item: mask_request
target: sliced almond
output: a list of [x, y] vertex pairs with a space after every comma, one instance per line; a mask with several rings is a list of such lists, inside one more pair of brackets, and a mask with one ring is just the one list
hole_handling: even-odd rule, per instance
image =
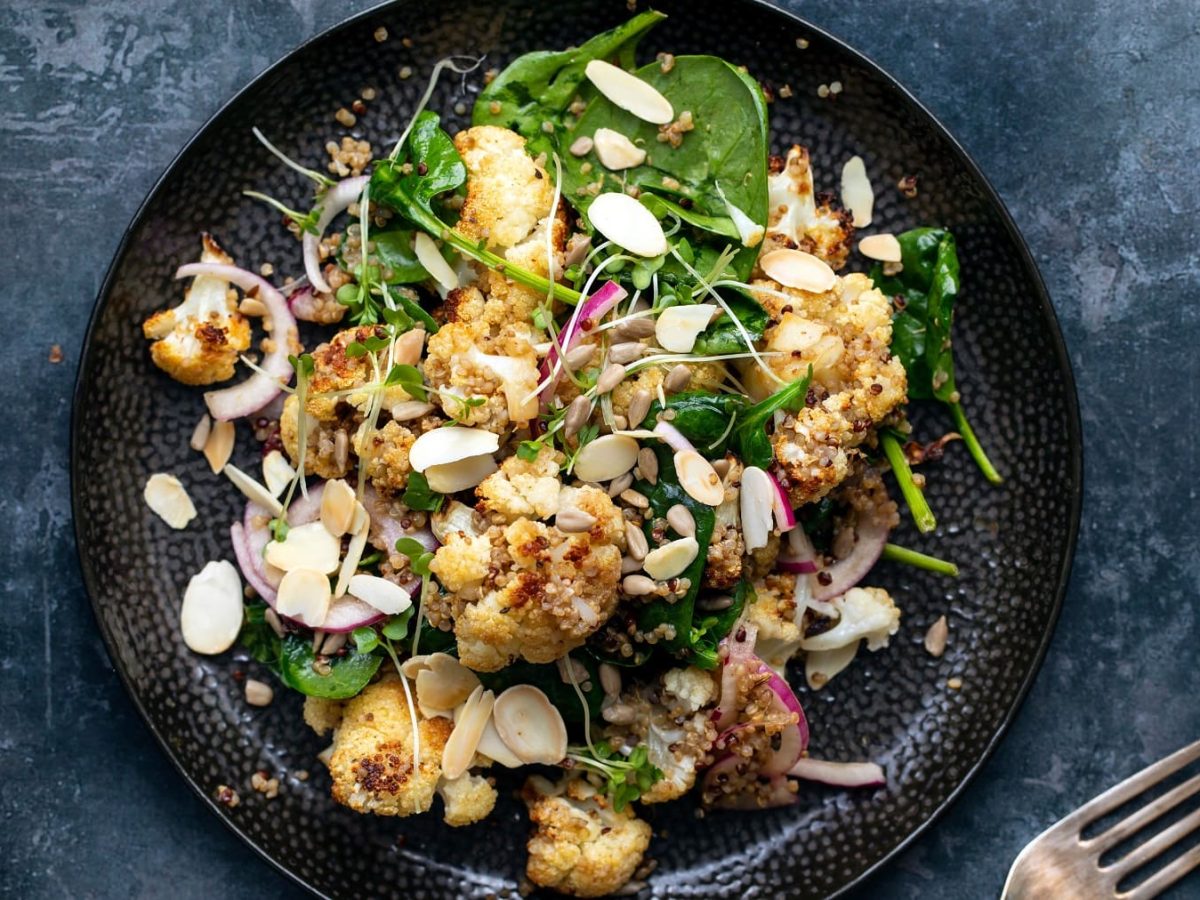
[[295, 477], [295, 470], [279, 450], [272, 450], [263, 457], [262, 467], [265, 484], [267, 488], [275, 497], [279, 497]]
[[523, 763], [503, 742], [495, 726], [494, 719], [489, 719], [477, 747], [477, 752], [499, 764], [508, 768], [519, 768]]
[[411, 607], [412, 601], [408, 591], [396, 584], [382, 577], [364, 573], [354, 575], [349, 579], [348, 594], [364, 602], [383, 613], [390, 615], [399, 615]]
[[551, 765], [562, 761], [566, 754], [567, 732], [562, 716], [540, 689], [528, 684], [521, 684], [508, 688], [496, 699], [493, 713], [497, 731], [502, 740], [518, 759], [527, 764], [539, 763]]
[[883, 233], [864, 237], [859, 243], [859, 250], [865, 257], [884, 262], [898, 263], [902, 261], [902, 250], [897, 238], [893, 234]]
[[425, 665], [414, 675], [418, 704], [424, 713], [425, 709], [452, 710], [463, 704], [480, 685], [479, 677], [453, 657], [444, 653], [434, 653], [425, 658]]
[[399, 336], [394, 344], [393, 357], [395, 364], [415, 365], [420, 362], [423, 351], [426, 334], [423, 328], [415, 328]]
[[617, 106], [629, 112], [641, 120], [658, 125], [669, 124], [675, 117], [672, 105], [661, 93], [645, 81], [607, 62], [600, 60], [592, 60], [586, 65], [585, 74], [601, 94]]
[[634, 198], [620, 191], [599, 194], [587, 209], [588, 220], [594, 228], [614, 243], [634, 254], [645, 257], [655, 257], [666, 253], [669, 248], [661, 224], [649, 210]]
[[344, 479], [335, 479], [326, 482], [321, 498], [320, 511], [320, 521], [333, 537], [340, 537], [351, 530], [359, 505], [355, 492]]
[[609, 481], [631, 470], [637, 461], [639, 446], [637, 441], [630, 436], [609, 434], [600, 437], [585, 445], [577, 454], [573, 472], [580, 480], [597, 483]]
[[769, 475], [761, 468], [749, 466], [742, 472], [740, 499], [740, 511], [745, 550], [749, 552], [767, 545], [773, 521], [773, 503], [776, 493], [776, 489]]
[[211, 561], [200, 572], [191, 578], [185, 591], [180, 616], [180, 627], [185, 644], [193, 651], [204, 654], [219, 654], [233, 645], [241, 628], [243, 617], [243, 597], [241, 580], [235, 567], [227, 561]]
[[418, 655], [420, 656], [411, 657], [403, 662], [400, 667], [400, 671], [403, 676], [410, 679], [415, 679], [420, 671], [428, 667], [428, 661], [429, 655]]
[[467, 771], [473, 760], [480, 740], [492, 713], [495, 700], [494, 694], [490, 691], [485, 691], [480, 684], [474, 690], [457, 716], [454, 728], [444, 747], [442, 758], [442, 769], [444, 777], [451, 779], [457, 778]]
[[212, 426], [212, 419], [206, 412], [197, 423], [189, 441], [189, 446], [196, 451], [202, 451], [208, 439]]
[[290, 528], [284, 541], [271, 540], [265, 547], [264, 556], [267, 563], [285, 572], [301, 569], [307, 569], [325, 573], [331, 573], [338, 570], [341, 546], [339, 538], [332, 536], [319, 521]]
[[719, 309], [713, 304], [672, 305], [663, 311], [655, 320], [655, 335], [660, 347], [673, 353], [691, 353], [699, 335], [706, 329]]
[[424, 473], [431, 489], [439, 493], [450, 494], [475, 487], [499, 468], [491, 454], [486, 454], [467, 458], [445, 464], [429, 466]]
[[413, 470], [423, 473], [431, 466], [441, 466], [471, 457], [495, 453], [499, 447], [499, 435], [484, 429], [459, 426], [448, 426], [427, 431], [417, 438], [410, 449], [409, 461]]
[[724, 485], [710, 462], [693, 449], [675, 452], [674, 463], [679, 484], [688, 494], [699, 502], [715, 507], [720, 506], [724, 498]]
[[459, 279], [453, 268], [446, 262], [433, 239], [426, 233], [418, 231], [415, 235], [413, 244], [416, 257], [428, 273], [447, 291], [455, 290], [459, 285]]
[[841, 188], [841, 197], [843, 205], [851, 211], [853, 224], [856, 229], [871, 225], [873, 214], [874, 192], [868, 177], [862, 158], [856, 155], [846, 162], [842, 169]]
[[399, 422], [410, 421], [424, 416], [433, 411], [434, 407], [432, 403], [416, 400], [409, 400], [394, 404], [391, 408], [391, 415], [393, 420]]
[[942, 614], [929, 628], [924, 638], [924, 646], [927, 652], [935, 658], [940, 657], [944, 654], [948, 639], [948, 622], [946, 616]]
[[368, 539], [370, 522], [369, 518], [363, 510], [360, 520], [356, 520], [352, 538], [349, 543], [339, 571], [339, 576], [334, 591], [334, 598], [340, 598], [346, 594], [351, 579], [357, 571], [358, 564], [361, 559]]
[[306, 568], [295, 568], [285, 574], [279, 586], [275, 606], [277, 613], [300, 622], [312, 628], [319, 628], [325, 621], [332, 598], [328, 577], [320, 571]]
[[152, 511], [172, 528], [183, 529], [197, 514], [194, 505], [181, 482], [173, 475], [158, 473], [151, 476], [146, 483], [143, 494], [145, 501]]
[[599, 127], [594, 134], [594, 148], [601, 163], [609, 170], [618, 171], [642, 165], [646, 157], [646, 151], [635, 144], [626, 136], [612, 129]]
[[273, 517], [280, 517], [283, 513], [283, 507], [279, 500], [264, 486], [231, 464], [226, 464], [221, 471], [248, 499], [262, 507]]
[[828, 265], [817, 257], [803, 251], [790, 249], [779, 249], [766, 254], [759, 261], [760, 267], [767, 276], [782, 285], [814, 293], [822, 293], [831, 289], [836, 284], [836, 275]]
[[641, 564], [645, 572], [658, 582], [679, 576], [697, 557], [700, 546], [694, 537], [684, 537], [668, 543], [649, 552]]
[[203, 448], [203, 453], [210, 466], [211, 471], [215, 474], [221, 472], [232, 455], [236, 436], [234, 421], [216, 421], [211, 429]]

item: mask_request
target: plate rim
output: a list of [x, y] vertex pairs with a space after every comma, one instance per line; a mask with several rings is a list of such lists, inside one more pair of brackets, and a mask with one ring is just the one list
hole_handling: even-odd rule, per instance
[[[1025, 703], [1053, 641], [1068, 590], [1081, 524], [1084, 484], [1082, 420], [1073, 368], [1059, 319], [1034, 256], [999, 192], [948, 127], [889, 71], [843, 39], [786, 8], [766, 0], [738, 0], [748, 5], [785, 18], [794, 26], [819, 37], [869, 71], [925, 118], [945, 142], [951, 155], [981, 186], [985, 201], [998, 211], [1003, 230], [1016, 247], [1021, 263], [1032, 278], [1034, 292], [1050, 327], [1050, 338], [1065, 390], [1068, 455], [1069, 504], [1065, 552], [1057, 577], [1049, 619], [1029, 667], [1014, 698], [974, 765], [934, 810], [888, 852], [827, 897], [840, 898], [872, 881], [944, 816], [993, 757]], [[106, 625], [96, 599], [99, 581], [81, 535], [79, 435], [85, 376], [92, 362], [94, 332], [108, 302], [116, 275], [129, 249], [131, 237], [181, 161], [210, 129], [239, 101], [305, 49], [388, 9], [402, 7], [411, 0], [382, 0], [303, 39], [236, 90], [190, 135], [156, 179], [134, 212], [117, 245], [93, 303], [84, 335], [72, 392], [72, 406], [68, 447], [72, 529], [83, 585], [109, 659], [141, 721], [179, 775], [211, 813], [272, 868], [314, 896], [329, 900], [328, 896], [270, 854], [232, 819], [188, 772], [164, 736], [155, 727], [120, 658], [114, 636]]]

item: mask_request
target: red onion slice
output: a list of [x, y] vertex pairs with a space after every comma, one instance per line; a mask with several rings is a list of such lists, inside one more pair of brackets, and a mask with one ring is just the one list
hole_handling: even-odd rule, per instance
[[[558, 336], [558, 343], [564, 355], [577, 346], [585, 334], [593, 328], [615, 306], [628, 295], [618, 283], [608, 281], [596, 291], [581, 301], [566, 325]], [[541, 391], [541, 407], [546, 408], [554, 396], [557, 386], [563, 374], [561, 365], [555, 372], [555, 365], [559, 358], [557, 349], [552, 345], [539, 370], [539, 382], [547, 382]]]
[[785, 715], [795, 714], [798, 718], [795, 724], [784, 729], [780, 746], [769, 761], [761, 770], [762, 774], [773, 775], [783, 774], [799, 761], [809, 742], [809, 727], [802, 707], [788, 683], [764, 663], [760, 663], [760, 673], [769, 675], [768, 685], [774, 694], [773, 709]]
[[869, 762], [848, 763], [802, 758], [788, 771], [789, 775], [838, 787], [878, 787], [887, 785], [884, 771], [878, 764]]
[[269, 332], [273, 347], [260, 364], [263, 372], [256, 372], [249, 378], [235, 386], [205, 393], [204, 397], [210, 413], [215, 419], [227, 421], [253, 414], [271, 402], [291, 379], [292, 368], [288, 358], [291, 347], [297, 339], [296, 322], [282, 294], [268, 281], [256, 274], [234, 266], [206, 263], [192, 263], [181, 266], [175, 273], [175, 279], [205, 275], [216, 276], [237, 286], [245, 292], [256, 291], [255, 297], [266, 306], [271, 325]]
[[783, 534], [795, 529], [797, 522], [788, 495], [776, 477], [772, 473], [766, 472], [775, 490], [775, 494], [772, 501], [772, 509], [778, 530]]
[[371, 177], [365, 175], [343, 180], [329, 188], [318, 200], [321, 207], [321, 213], [315, 225], [316, 234], [304, 231], [302, 242], [305, 270], [310, 283], [315, 290], [322, 293], [330, 293], [331, 289], [323, 276], [320, 263], [319, 246], [325, 231], [336, 216], [343, 212], [360, 197]]
[[287, 302], [292, 313], [297, 320], [309, 322], [320, 322], [318, 307], [316, 300], [316, 293], [312, 285], [306, 285], [288, 295]]
[[695, 451], [695, 447], [676, 427], [665, 421], [659, 421], [652, 430], [657, 435], [674, 450], [678, 452], [685, 451]]
[[815, 551], [806, 533], [803, 528], [795, 528], [788, 534], [788, 544], [786, 550], [782, 551], [777, 559], [777, 567], [782, 571], [803, 574], [811, 574], [816, 572], [818, 568], [816, 564]]
[[320, 629], [330, 633], [350, 632], [359, 627], [373, 624], [384, 619], [386, 615], [363, 601], [351, 596], [344, 596], [333, 601], [329, 607], [325, 620]]
[[257, 557], [258, 565], [242, 522], [234, 522], [230, 527], [230, 534], [238, 566], [246, 580], [273, 609], [276, 597], [276, 590], [266, 579], [261, 566], [261, 547]]
[[849, 555], [823, 570], [830, 577], [826, 582], [816, 577], [812, 578], [812, 598], [817, 601], [827, 601], [843, 594], [862, 580], [874, 566], [882, 554], [889, 532], [887, 525], [874, 518], [864, 521], [861, 517], [854, 525], [857, 539]]
[[796, 794], [791, 791], [786, 777], [782, 775], [771, 776], [763, 779], [767, 787], [765, 796], [761, 797], [756, 793], [741, 792], [736, 794], [723, 795], [720, 791], [720, 784], [739, 764], [744, 762], [739, 756], [731, 755], [717, 762], [706, 772], [703, 785], [704, 793], [718, 797], [712, 806], [720, 809], [740, 811], [747, 811], [788, 806], [796, 804]]
[[300, 526], [317, 521], [320, 516], [321, 503], [325, 485], [325, 481], [316, 481], [306, 485], [307, 493], [297, 490], [294, 494], [287, 510], [287, 522], [290, 527]]
[[736, 722], [738, 715], [738, 679], [748, 666], [755, 670], [759, 662], [754, 654], [758, 626], [746, 624], [721, 641], [721, 653], [724, 660], [721, 675], [721, 694], [713, 715], [713, 721], [719, 733], [729, 728]]
[[375, 548], [388, 554], [394, 553], [397, 540], [404, 538], [416, 539], [429, 552], [435, 551], [440, 545], [428, 526], [412, 532], [405, 530], [400, 520], [391, 514], [391, 501], [384, 498], [371, 486], [367, 484], [363, 496], [363, 503], [370, 517], [369, 540]]

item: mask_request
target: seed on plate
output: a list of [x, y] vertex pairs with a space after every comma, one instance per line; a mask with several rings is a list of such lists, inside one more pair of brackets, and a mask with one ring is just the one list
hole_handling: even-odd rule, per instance
[[591, 401], [586, 397], [581, 395], [575, 398], [569, 405], [563, 419], [563, 426], [564, 436], [570, 437], [578, 433], [590, 418], [592, 409]]
[[631, 522], [626, 522], [625, 527], [627, 547], [630, 556], [639, 561], [644, 559], [649, 550], [648, 541], [641, 528]]
[[596, 382], [596, 390], [599, 395], [610, 393], [614, 389], [624, 380], [626, 373], [625, 366], [615, 363], [611, 363], [602, 371]]
[[613, 339], [619, 341], [636, 341], [649, 337], [655, 333], [655, 322], [651, 317], [645, 316], [634, 318], [626, 318], [613, 328]]
[[657, 479], [659, 470], [658, 459], [652, 448], [644, 447], [639, 451], [637, 467], [641, 474], [641, 477], [652, 485], [657, 484]]
[[652, 212], [633, 197], [621, 192], [609, 192], [598, 195], [592, 202], [587, 212], [588, 220], [594, 228], [614, 243], [636, 255], [644, 257], [654, 257], [667, 253], [669, 246], [661, 225]]
[[470, 696], [480, 685], [479, 677], [455, 658], [445, 653], [434, 653], [424, 658], [424, 666], [410, 677], [414, 677], [418, 704], [422, 709], [452, 710], [468, 700]]
[[655, 323], [655, 334], [659, 344], [662, 348], [674, 353], [691, 353], [698, 337], [708, 326], [718, 308], [711, 304], [693, 304], [669, 307], [660, 314]]
[[644, 575], [630, 574], [624, 577], [622, 581], [622, 589], [624, 593], [630, 596], [642, 596], [647, 595], [655, 591], [656, 587], [654, 580]]
[[[639, 427], [645, 419], [653, 400], [652, 395], [644, 389], [639, 389], [634, 393], [629, 402], [627, 410], [627, 416], [629, 423], [635, 427]], [[647, 471], [643, 467], [643, 472]]]
[[859, 242], [859, 252], [869, 258], [883, 262], [898, 263], [902, 261], [902, 252], [900, 244], [894, 235], [886, 233], [867, 236]]
[[672, 105], [664, 96], [647, 82], [607, 62], [600, 60], [591, 60], [585, 68], [585, 74], [599, 92], [615, 105], [644, 121], [657, 125], [669, 124], [675, 117]]
[[960, 677], [953, 677], [947, 680], [946, 686], [951, 690], [957, 690], [961, 689], [963, 682]]
[[683, 537], [650, 551], [643, 562], [643, 567], [648, 575], [658, 581], [662, 581], [679, 576], [696, 558], [699, 552], [699, 546], [694, 537]]
[[680, 535], [684, 537], [694, 537], [696, 532], [696, 524], [693, 516], [686, 506], [678, 503], [668, 509], [666, 516], [668, 524]]
[[560, 508], [555, 517], [555, 524], [558, 529], [566, 533], [581, 533], [589, 531], [597, 522], [594, 516], [580, 509], [573, 507]]
[[924, 647], [929, 654], [936, 658], [942, 656], [946, 648], [948, 637], [948, 624], [946, 616], [942, 614], [929, 628], [924, 638]]
[[276, 609], [280, 614], [299, 621], [312, 628], [319, 628], [323, 623], [327, 615], [332, 596], [328, 577], [323, 573], [314, 569], [304, 568], [294, 568], [285, 574], [279, 585], [276, 601]]
[[637, 491], [632, 489], [623, 490], [619, 495], [620, 499], [629, 505], [639, 509], [645, 509], [649, 507], [649, 501], [644, 495]]
[[149, 508], [173, 529], [183, 529], [197, 514], [193, 503], [182, 484], [175, 476], [161, 473], [156, 473], [149, 478], [144, 488], [143, 497]]
[[189, 445], [195, 451], [202, 451], [208, 439], [212, 425], [212, 420], [206, 412], [197, 423], [190, 438]]
[[282, 503], [261, 484], [231, 464], [226, 464], [221, 471], [239, 490], [247, 498], [262, 507], [273, 517], [280, 517], [283, 513]]
[[606, 696], [610, 696], [615, 697], [620, 695], [622, 683], [622, 678], [619, 669], [611, 664], [602, 662], [599, 666], [599, 678], [602, 689]]
[[814, 293], [822, 293], [831, 289], [838, 279], [833, 271], [824, 261], [804, 251], [789, 249], [779, 249], [766, 254], [759, 261], [760, 267], [767, 276], [782, 285]]
[[621, 364], [626, 364], [634, 361], [640, 358], [643, 354], [645, 348], [643, 344], [635, 341], [629, 341], [612, 345], [609, 350], [608, 357], [611, 362]]
[[493, 714], [496, 729], [505, 745], [525, 764], [538, 763], [552, 765], [562, 761], [567, 751], [567, 731], [561, 714], [550, 702], [544, 693], [534, 685], [520, 684], [509, 688], [496, 698]]
[[417, 259], [429, 274], [443, 288], [447, 291], [452, 291], [458, 288], [459, 282], [457, 273], [445, 260], [433, 239], [423, 231], [417, 231], [414, 237], [413, 247]]
[[731, 462], [727, 457], [711, 462], [714, 470], [722, 480], [724, 479], [731, 469]]
[[391, 407], [391, 415], [393, 420], [399, 422], [409, 421], [420, 418], [433, 411], [434, 405], [427, 402], [416, 400], [400, 401]]
[[285, 572], [303, 568], [326, 573], [338, 571], [341, 547], [339, 538], [331, 534], [321, 522], [317, 521], [288, 529], [285, 541], [271, 540], [264, 549], [264, 558], [267, 563]]
[[274, 693], [273, 689], [270, 685], [256, 679], [251, 678], [246, 680], [244, 688], [245, 698], [250, 705], [258, 707], [266, 707], [273, 701]]
[[388, 615], [399, 615], [411, 607], [412, 601], [408, 591], [388, 579], [364, 573], [351, 576], [348, 586], [348, 594], [366, 603], [379, 611]]
[[444, 746], [442, 758], [443, 777], [452, 780], [464, 774], [470, 766], [483, 733], [492, 714], [496, 696], [490, 691], [485, 691], [480, 684], [471, 693], [456, 718], [454, 728]]
[[625, 725], [630, 724], [636, 719], [636, 710], [631, 705], [620, 702], [615, 702], [603, 708], [601, 714], [605, 721], [611, 724], [618, 725]]
[[[856, 155], [850, 158], [843, 167], [841, 182], [841, 197], [843, 205], [852, 212], [852, 223], [855, 228], [862, 228], [870, 225], [873, 217], [874, 192], [868, 177], [862, 158]], [[835, 82], [838, 89], [834, 91], [834, 85], [830, 85], [830, 92], [835, 94], [841, 91], [841, 85]]]
[[354, 490], [344, 479], [334, 479], [326, 482], [321, 498], [320, 511], [320, 521], [329, 533], [335, 537], [340, 537], [350, 531], [359, 504]]
[[680, 392], [684, 390], [689, 386], [691, 379], [691, 372], [688, 366], [681, 363], [672, 368], [664, 379], [663, 383], [663, 388], [666, 393], [671, 394]]
[[565, 367], [570, 371], [574, 372], [588, 365], [593, 361], [598, 349], [595, 344], [582, 344], [567, 351], [563, 359]]
[[582, 135], [574, 140], [569, 147], [569, 152], [576, 157], [582, 157], [587, 155], [592, 150], [594, 143], [592, 138], [586, 135]]
[[639, 448], [637, 441], [628, 435], [603, 435], [585, 445], [577, 455], [574, 468], [575, 475], [583, 481], [599, 483], [613, 480], [633, 468], [636, 462]]
[[[490, 453], [470, 457], [449, 463], [429, 466], [424, 473], [430, 488], [439, 493], [450, 494], [475, 487], [499, 468], [494, 458]], [[441, 431], [454, 430], [448, 427], [436, 430]]]
[[278, 615], [273, 609], [268, 606], [263, 613], [265, 622], [278, 637], [282, 638], [285, 633], [282, 623]]
[[252, 297], [245, 297], [240, 302], [238, 306], [238, 311], [243, 315], [248, 317], [261, 318], [266, 316], [268, 312], [266, 305], [259, 299]]
[[633, 480], [633, 474], [628, 472], [611, 481], [607, 492], [610, 497], [616, 497], [624, 491], [632, 486]]
[[698, 607], [704, 611], [719, 611], [730, 608], [733, 603], [733, 599], [727, 595], [721, 595], [719, 596], [706, 598], [698, 601]]
[[416, 328], [402, 334], [395, 342], [393, 359], [396, 364], [416, 365], [420, 360], [423, 351], [426, 333], [422, 328]]
[[497, 434], [483, 429], [459, 426], [448, 426], [430, 430], [419, 436], [410, 448], [409, 461], [413, 471], [422, 472], [432, 466], [442, 466], [472, 457], [495, 453], [499, 448], [499, 438]]
[[621, 562], [621, 573], [624, 575], [635, 573], [642, 569], [642, 562], [630, 556], [624, 556]]
[[211, 429], [203, 448], [203, 453], [210, 466], [211, 471], [215, 474], [221, 472], [231, 457], [235, 441], [235, 427], [233, 421], [216, 421]]
[[294, 469], [279, 450], [272, 450], [263, 457], [262, 464], [263, 477], [266, 487], [274, 496], [279, 497], [293, 480], [296, 474]]
[[724, 486], [711, 464], [695, 450], [685, 450], [674, 453], [674, 463], [679, 484], [694, 499], [709, 506], [718, 507], [724, 500]]
[[594, 135], [594, 146], [600, 162], [609, 170], [617, 171], [636, 167], [642, 164], [646, 157], [646, 151], [635, 144], [626, 136], [610, 128], [598, 128]]
[[344, 632], [328, 633], [321, 642], [319, 651], [319, 655], [328, 657], [336, 655], [347, 643], [350, 636]]
[[349, 437], [347, 432], [344, 428], [339, 430], [335, 433], [334, 448], [335, 467], [340, 471], [344, 471], [348, 468], [349, 446]]
[[184, 594], [180, 615], [180, 627], [185, 644], [195, 652], [209, 655], [222, 653], [233, 645], [241, 628], [243, 617], [243, 597], [241, 580], [236, 568], [227, 561], [212, 561], [190, 579]]
[[750, 466], [745, 468], [742, 474], [739, 503], [745, 549], [749, 552], [767, 545], [773, 522], [773, 505], [777, 493], [771, 477], [761, 468]]

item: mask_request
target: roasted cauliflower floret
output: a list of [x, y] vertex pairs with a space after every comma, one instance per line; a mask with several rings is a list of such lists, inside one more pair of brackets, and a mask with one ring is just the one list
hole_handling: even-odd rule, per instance
[[365, 429], [360, 427], [356, 432], [352, 442], [355, 454], [366, 459], [365, 469], [367, 477], [378, 490], [387, 494], [400, 494], [406, 487], [410, 472], [409, 453], [413, 444], [420, 435], [442, 425], [445, 420], [432, 415], [405, 422], [388, 421], [371, 432], [368, 445]]
[[521, 518], [506, 526], [493, 526], [480, 536], [453, 532], [437, 551], [430, 569], [450, 594], [447, 614], [439, 607], [429, 609], [430, 621], [440, 626], [444, 615], [452, 617], [462, 663], [477, 671], [497, 671], [519, 658], [538, 663], [554, 661], [581, 644], [609, 618], [616, 607], [624, 536], [621, 518], [606, 495], [595, 489], [584, 489], [578, 505], [597, 520], [588, 532], [566, 533], [556, 527]]
[[319, 737], [338, 727], [342, 719], [344, 705], [342, 701], [306, 696], [303, 708], [303, 717], [305, 722]]
[[636, 817], [629, 807], [618, 814], [585, 779], [569, 777], [556, 785], [539, 775], [527, 780], [522, 792], [534, 829], [527, 845], [529, 853], [526, 874], [533, 883], [566, 894], [581, 897], [597, 897], [615, 892], [628, 882], [641, 863], [651, 837], [650, 825]]
[[[153, 363], [176, 380], [191, 385], [206, 385], [226, 380], [233, 376], [238, 356], [250, 347], [250, 329], [248, 321], [237, 310], [237, 296], [226, 281], [211, 275], [200, 275], [184, 290], [184, 300], [179, 306], [154, 313], [143, 324], [144, 337], [153, 341], [150, 351]], [[233, 261], [208, 234], [203, 234], [200, 262], [233, 265]]]
[[541, 448], [536, 458], [528, 462], [515, 455], [505, 460], [498, 471], [487, 477], [476, 489], [478, 512], [496, 522], [510, 523], [519, 518], [549, 519], [558, 512], [560, 492], [562, 488], [559, 473], [561, 455], [547, 444]]
[[815, 255], [836, 270], [844, 266], [850, 249], [854, 232], [850, 216], [843, 210], [835, 208], [827, 196], [819, 197], [815, 194], [808, 150], [795, 144], [788, 152], [786, 158], [770, 157], [768, 225], [762, 251], [762, 255], [778, 249], [798, 249]]
[[747, 609], [747, 621], [756, 625], [758, 629], [756, 652], [761, 659], [774, 669], [781, 672], [799, 649], [803, 634], [796, 620], [795, 590], [797, 575], [787, 573], [773, 573], [755, 582], [754, 587], [756, 599]]
[[431, 806], [441, 773], [440, 759], [454, 724], [446, 718], [425, 719], [417, 713], [420, 738], [420, 766], [413, 767], [413, 729], [405, 692], [398, 679], [373, 683], [346, 703], [342, 722], [336, 733], [329, 766], [333, 781], [332, 794], [334, 799], [357, 812], [383, 815], [406, 816], [427, 811]]
[[[305, 473], [327, 479], [342, 478], [351, 470], [351, 460], [349, 454], [351, 435], [354, 425], [352, 418], [340, 419], [336, 418], [324, 423], [313, 415], [307, 415], [305, 421], [307, 445], [305, 455]], [[298, 461], [300, 444], [298, 416], [299, 400], [294, 393], [286, 398], [280, 418], [280, 437], [285, 450], [294, 465]]]
[[496, 789], [484, 777], [466, 773], [453, 780], [442, 779], [437, 789], [444, 802], [444, 822], [454, 827], [471, 824], [487, 817], [493, 810], [497, 797]]

